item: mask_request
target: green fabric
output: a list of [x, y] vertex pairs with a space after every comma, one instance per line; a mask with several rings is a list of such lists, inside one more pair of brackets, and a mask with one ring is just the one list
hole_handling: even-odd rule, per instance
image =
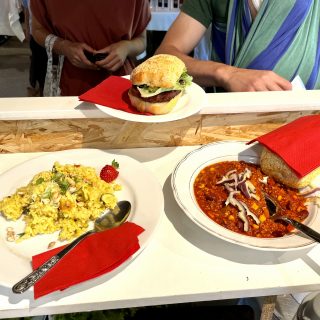
[[[262, 50], [268, 46], [284, 21], [288, 13], [294, 4], [293, 1], [287, 1], [271, 0], [268, 4], [268, 9], [264, 10], [267, 2], [264, 2], [253, 23], [249, 33], [245, 39], [241, 39], [240, 43], [237, 49], [238, 53], [234, 65], [245, 68]], [[278, 62], [273, 71], [289, 80], [293, 78], [301, 61], [310, 62], [315, 60], [319, 28], [320, 14], [320, 6], [319, 1], [314, 1], [311, 9], [305, 21], [299, 30], [295, 38], [290, 47]], [[302, 79], [306, 82], [312, 70], [313, 63], [305, 63], [299, 69], [298, 73]], [[239, 37], [241, 27], [237, 27]]]
[[[300, 69], [298, 73], [302, 79], [307, 79], [312, 69], [313, 65], [312, 61], [315, 61], [316, 56], [317, 42], [318, 36], [320, 29], [320, 1], [314, 1], [314, 2], [310, 12], [303, 26], [299, 31], [299, 33], [296, 38], [291, 47], [281, 59], [278, 64], [275, 68], [274, 71], [282, 76], [286, 76], [286, 74], [290, 74], [290, 70], [292, 70], [292, 64], [293, 62], [297, 63], [299, 61], [309, 61], [309, 63], [304, 63]], [[317, 89], [320, 89], [319, 75], [318, 74]]]
[[[283, 8], [282, 1], [277, 0], [274, 4], [274, 10], [270, 9], [265, 11], [265, 7], [267, 2], [263, 2], [259, 12], [253, 22], [250, 30], [246, 38], [242, 37], [239, 18], [237, 22], [236, 33], [239, 40], [236, 48], [237, 56], [234, 65], [240, 67], [246, 67], [261, 51], [264, 48], [269, 44], [287, 16], [286, 10], [282, 10], [282, 13], [278, 15], [275, 15], [274, 12], [280, 12]], [[233, 4], [234, 0], [231, 0], [230, 3]]]
[[[242, 16], [244, 12], [244, 0], [186, 0], [182, 6], [181, 10], [192, 17], [197, 20], [207, 28], [212, 21], [216, 28], [226, 33], [226, 37], [232, 37], [230, 49], [224, 48], [226, 57], [230, 54], [232, 58], [230, 62], [222, 60], [219, 56], [214, 41], [211, 57], [213, 61], [228, 63], [243, 68], [263, 69], [263, 62], [261, 67], [255, 67], [255, 62], [259, 60], [261, 53], [272, 47], [274, 39], [295, 5], [297, 1], [306, 1], [304, 0], [264, 0], [258, 13], [251, 25], [249, 32], [245, 35], [242, 25]], [[307, 15], [303, 21], [289, 46], [283, 53], [279, 54], [279, 58], [272, 67], [272, 70], [281, 76], [289, 80], [293, 79], [295, 75], [299, 75], [306, 85], [310, 79], [313, 68], [318, 62], [319, 56], [317, 56], [320, 23], [320, 0], [313, 0]], [[237, 1], [238, 7], [235, 27], [231, 28], [232, 23], [231, 17], [233, 6]], [[309, 89], [320, 89], [320, 81], [319, 70], [317, 70], [316, 79], [316, 84]], [[273, 53], [270, 52], [270, 61]], [[269, 60], [267, 55], [264, 59]]]

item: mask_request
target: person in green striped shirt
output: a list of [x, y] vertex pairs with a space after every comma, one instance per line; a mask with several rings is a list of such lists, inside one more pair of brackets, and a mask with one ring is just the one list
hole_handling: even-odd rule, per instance
[[[320, 0], [315, 0], [185, 0], [180, 13], [165, 36], [156, 53], [166, 53], [176, 55], [185, 62], [189, 73], [193, 76], [195, 82], [205, 87], [215, 87], [224, 91], [263, 91], [292, 90], [291, 81], [299, 75], [307, 89], [320, 89]], [[212, 47], [211, 59], [206, 61], [193, 58], [189, 55], [199, 42], [210, 25], [212, 29], [210, 39]]]

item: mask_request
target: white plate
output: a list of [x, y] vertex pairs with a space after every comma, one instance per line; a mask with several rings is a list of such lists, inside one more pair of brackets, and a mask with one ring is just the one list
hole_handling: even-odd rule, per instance
[[[185, 118], [190, 116], [199, 112], [203, 106], [206, 98], [206, 93], [198, 84], [192, 83], [185, 91], [172, 111], [166, 114], [162, 115], [146, 115], [129, 113], [124, 111], [115, 109], [100, 105], [96, 104], [97, 108], [111, 116], [121, 119], [129, 121], [141, 122], [150, 123], [156, 123], [173, 121]], [[128, 79], [128, 76], [124, 77]]]
[[[177, 165], [172, 175], [171, 183], [176, 200], [180, 206], [191, 220], [203, 229], [216, 236], [227, 241], [247, 247], [263, 250], [294, 250], [304, 248], [315, 245], [315, 242], [298, 232], [278, 238], [259, 238], [243, 235], [229, 230], [216, 223], [207, 216], [199, 207], [194, 196], [193, 187], [194, 181], [201, 169], [211, 164], [223, 161], [242, 160], [252, 163], [258, 163], [261, 150], [259, 143], [251, 146], [245, 144], [245, 142], [235, 141], [229, 141], [227, 142], [219, 142], [206, 145], [187, 154]], [[304, 223], [320, 233], [320, 221], [317, 206], [309, 205], [309, 215]]]
[[[0, 175], [0, 199], [15, 192], [16, 188], [27, 184], [36, 173], [45, 170], [50, 170], [54, 162], [58, 161], [63, 164], [79, 164], [94, 167], [98, 174], [104, 165], [111, 163], [114, 158], [120, 164], [118, 181], [122, 186], [122, 190], [116, 193], [118, 200], [129, 200], [133, 206], [128, 220], [137, 224], [146, 229], [139, 237], [140, 248], [133, 257], [136, 257], [146, 246], [157, 226], [164, 209], [164, 199], [161, 185], [155, 177], [139, 162], [127, 156], [108, 153], [107, 151], [95, 149], [77, 149], [56, 152], [47, 154], [22, 163]], [[31, 259], [32, 255], [45, 251], [49, 243], [57, 240], [57, 234], [51, 235], [40, 235], [26, 240], [19, 243], [6, 242], [6, 227], [11, 226], [19, 228], [19, 222], [6, 221], [1, 215], [0, 220], [0, 254], [1, 258], [0, 275], [0, 284], [10, 287], [31, 271]], [[22, 229], [24, 224], [21, 220], [20, 226]]]

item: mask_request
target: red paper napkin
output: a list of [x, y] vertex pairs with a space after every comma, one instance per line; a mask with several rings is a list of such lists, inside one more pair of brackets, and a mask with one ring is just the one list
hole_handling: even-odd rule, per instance
[[302, 117], [275, 130], [250, 141], [248, 144], [257, 141], [282, 158], [297, 175], [300, 178], [308, 174], [320, 166], [320, 115], [311, 115]]
[[[97, 277], [114, 269], [125, 261], [131, 256], [140, 248], [138, 239], [138, 235], [142, 233], [145, 229], [133, 223], [127, 222], [120, 226], [106, 231], [96, 233], [89, 236], [83, 240], [54, 266], [47, 274], [34, 285], [34, 298], [36, 299], [42, 296], [58, 290], [63, 290], [71, 286], [90, 279]], [[34, 270], [61, 250], [64, 246], [45, 252], [32, 257], [32, 264]]]
[[136, 114], [142, 114], [147, 115], [147, 113], [140, 112], [131, 105], [130, 100], [128, 96], [128, 92], [132, 85], [131, 81], [122, 77], [115, 76], [111, 76], [99, 84], [95, 87], [89, 90], [83, 94], [79, 96], [80, 101], [83, 101], [92, 103], [131, 113]]

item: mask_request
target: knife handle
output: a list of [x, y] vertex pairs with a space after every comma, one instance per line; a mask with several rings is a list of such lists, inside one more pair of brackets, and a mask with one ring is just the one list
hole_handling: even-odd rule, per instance
[[58, 262], [71, 250], [81, 241], [90, 234], [95, 231], [91, 230], [77, 238], [58, 253], [50, 258], [49, 260], [44, 263], [35, 270], [28, 275], [13, 286], [12, 289], [13, 293], [17, 293], [19, 294], [24, 292], [32, 286], [48, 272]]
[[17, 283], [12, 287], [12, 291], [15, 293], [22, 293], [24, 292], [32, 286], [50, 270], [60, 259], [57, 255], [56, 255], [52, 257], [46, 262], [27, 276]]
[[286, 217], [282, 220], [286, 221], [296, 228], [298, 230], [299, 230], [314, 240], [318, 242], [320, 242], [320, 234], [306, 225], [303, 224], [296, 220]]

